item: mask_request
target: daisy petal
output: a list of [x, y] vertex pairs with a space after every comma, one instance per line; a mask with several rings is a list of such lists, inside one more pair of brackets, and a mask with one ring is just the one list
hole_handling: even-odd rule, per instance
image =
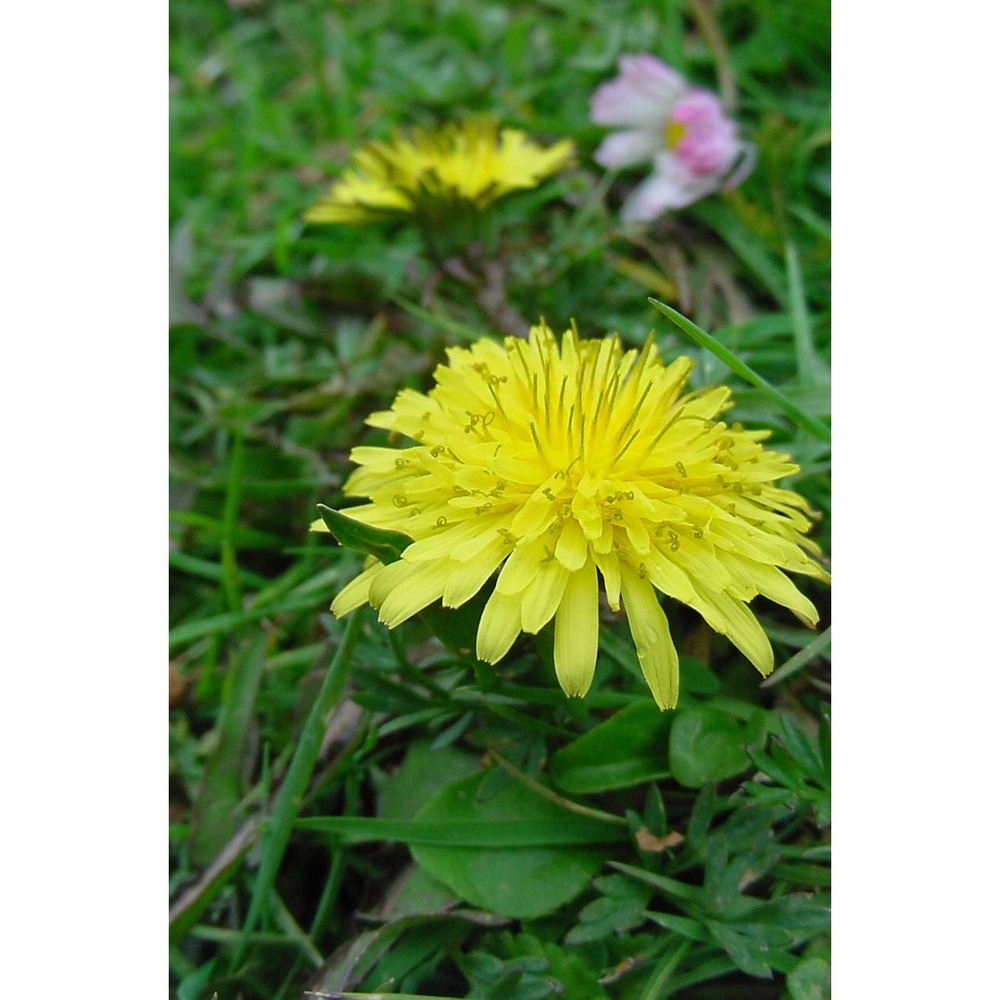
[[652, 221], [668, 209], [683, 208], [719, 188], [719, 179], [714, 176], [698, 176], [692, 173], [670, 153], [658, 155], [653, 175], [639, 185], [626, 200], [621, 214], [625, 222], [639, 221], [644, 222]]
[[662, 129], [668, 120], [674, 103], [683, 92], [686, 85], [682, 77], [655, 57], [648, 55], [622, 56], [619, 63], [620, 75], [599, 87], [591, 99], [591, 117], [596, 125], [623, 125]]
[[661, 129], [652, 129], [632, 129], [614, 132], [606, 136], [594, 154], [595, 161], [607, 169], [614, 169], [636, 165], [653, 159], [662, 146]]

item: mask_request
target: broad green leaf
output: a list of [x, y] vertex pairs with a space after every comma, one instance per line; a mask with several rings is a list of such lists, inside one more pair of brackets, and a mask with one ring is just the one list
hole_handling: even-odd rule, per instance
[[668, 739], [672, 715], [661, 712], [652, 701], [642, 701], [627, 707], [555, 753], [552, 758], [551, 773], [554, 782], [570, 794], [582, 794], [626, 787], [663, 777], [669, 773], [668, 756]]
[[[548, 914], [580, 893], [608, 857], [608, 848], [574, 847], [563, 841], [565, 846], [498, 847], [494, 848], [414, 845], [411, 850], [417, 863], [459, 896], [476, 906], [513, 918], [530, 918]], [[477, 795], [486, 771], [446, 785], [417, 815], [417, 822], [447, 825], [457, 832], [501, 827], [505, 838], [518, 828], [529, 830], [543, 826], [567, 831], [585, 822], [595, 836], [602, 825], [607, 831], [607, 842], [625, 835], [621, 827], [576, 817], [536, 794], [519, 782], [510, 782], [487, 799]]]
[[721, 687], [717, 674], [695, 657], [680, 655], [680, 664], [681, 697], [692, 694], [705, 695], [716, 695]]
[[450, 746], [431, 751], [428, 740], [420, 740], [411, 745], [397, 773], [391, 777], [382, 781], [378, 790], [378, 817], [394, 819], [407, 819], [415, 815], [437, 790], [448, 783], [475, 773], [481, 768], [479, 758]]
[[747, 769], [752, 764], [744, 748], [751, 739], [747, 726], [728, 714], [708, 705], [678, 711], [674, 720], [669, 743], [669, 758], [671, 772], [680, 784], [690, 788], [696, 788], [731, 777]]

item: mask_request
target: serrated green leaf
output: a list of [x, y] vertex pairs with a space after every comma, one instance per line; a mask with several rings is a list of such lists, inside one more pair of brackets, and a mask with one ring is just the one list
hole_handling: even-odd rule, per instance
[[828, 962], [818, 956], [802, 960], [787, 977], [786, 984], [791, 1000], [831, 1000], [831, 968]]
[[703, 907], [707, 904], [707, 899], [704, 889], [672, 878], [654, 873], [638, 867], [610, 860], [609, 865], [616, 870], [628, 876], [659, 890], [668, 896], [686, 902], [695, 903]]
[[763, 942], [756, 941], [750, 936], [717, 921], [708, 921], [706, 925], [711, 935], [723, 948], [740, 970], [751, 976], [768, 979], [774, 978], [766, 957], [766, 947]]
[[801, 788], [803, 784], [801, 776], [777, 760], [773, 753], [769, 754], [761, 747], [749, 747], [747, 751], [757, 770], [785, 788], [795, 790]]

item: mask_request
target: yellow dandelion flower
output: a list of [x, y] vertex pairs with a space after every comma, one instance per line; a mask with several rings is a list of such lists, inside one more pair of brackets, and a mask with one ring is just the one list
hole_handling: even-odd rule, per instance
[[768, 433], [729, 426], [717, 417], [729, 404], [727, 387], [683, 393], [693, 362], [683, 357], [665, 366], [651, 338], [642, 350], [624, 351], [618, 337], [582, 341], [574, 328], [558, 339], [544, 322], [531, 330], [529, 339], [480, 340], [468, 348], [451, 348], [430, 392], [401, 391], [388, 411], [374, 413], [367, 423], [412, 439], [412, 447], [356, 447], [350, 457], [359, 466], [347, 481], [345, 494], [371, 500], [342, 513], [368, 525], [402, 532], [413, 540], [396, 563], [370, 565], [335, 598], [331, 609], [340, 616], [369, 600], [391, 628], [438, 600], [453, 608], [469, 600], [499, 571], [478, 628], [476, 655], [491, 664], [501, 660], [521, 632], [536, 633], [554, 617], [556, 675], [567, 696], [584, 696], [592, 683], [598, 648], [598, 573], [611, 609], [624, 607], [643, 673], [660, 708], [676, 706], [679, 686], [678, 658], [659, 592], [696, 609], [713, 629], [727, 636], [764, 676], [773, 669], [773, 651], [748, 602], [759, 594], [788, 608], [812, 628], [818, 611], [787, 577], [786, 570], [828, 581], [816, 544], [806, 537], [811, 513], [804, 498], [774, 484], [798, 470], [788, 456], [763, 449]]
[[512, 191], [535, 188], [541, 181], [569, 164], [574, 154], [573, 144], [565, 139], [546, 149], [530, 140], [523, 132], [513, 129], [499, 129], [495, 120], [479, 119], [449, 124], [435, 130], [414, 129], [407, 133], [396, 133], [389, 142], [370, 141], [352, 155], [352, 167], [305, 214], [306, 221], [325, 223], [357, 223], [406, 215], [418, 215], [428, 219], [443, 218], [458, 211], [479, 210]]

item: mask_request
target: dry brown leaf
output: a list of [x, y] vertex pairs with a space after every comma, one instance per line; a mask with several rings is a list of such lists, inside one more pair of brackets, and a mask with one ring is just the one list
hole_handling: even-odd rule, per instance
[[636, 842], [640, 849], [644, 851], [658, 853], [666, 849], [678, 846], [685, 840], [684, 835], [677, 831], [670, 831], [659, 837], [652, 834], [643, 826], [636, 832]]

